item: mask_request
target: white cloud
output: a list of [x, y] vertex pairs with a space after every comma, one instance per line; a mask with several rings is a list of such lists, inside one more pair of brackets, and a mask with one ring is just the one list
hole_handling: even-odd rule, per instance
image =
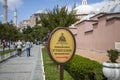
[[0, 18], [3, 18], [3, 15], [0, 15]]
[[[8, 3], [8, 9], [13, 10], [14, 10], [15, 7], [18, 8], [23, 4], [22, 0], [8, 0], [7, 5]], [[3, 3], [3, 0], [0, 0], [1, 3]]]

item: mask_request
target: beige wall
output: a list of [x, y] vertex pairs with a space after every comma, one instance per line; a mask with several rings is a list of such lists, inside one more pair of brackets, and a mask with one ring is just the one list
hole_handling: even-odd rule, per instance
[[109, 49], [114, 49], [115, 47], [115, 42], [120, 42], [120, 18], [118, 17], [120, 14], [120, 13], [118, 14], [108, 14], [108, 15], [106, 14], [98, 18], [98, 21], [88, 20], [84, 21], [79, 23], [75, 26], [77, 31], [76, 40], [76, 42], [77, 48], [82, 49], [95, 50], [93, 51], [105, 52]]

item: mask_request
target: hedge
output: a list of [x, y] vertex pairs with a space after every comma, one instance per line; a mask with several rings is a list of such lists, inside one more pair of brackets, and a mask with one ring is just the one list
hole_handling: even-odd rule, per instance
[[71, 61], [67, 64], [64, 66], [64, 68], [74, 79], [75, 80], [104, 80], [102, 79], [103, 77], [102, 74], [103, 76], [102, 71], [102, 65], [95, 61], [91, 60], [87, 58], [82, 57], [78, 55], [75, 55]]
[[8, 53], [15, 51], [15, 49], [10, 49], [12, 50], [8, 50], [2, 51], [0, 52], [0, 56], [2, 56], [6, 54], [10, 54]]

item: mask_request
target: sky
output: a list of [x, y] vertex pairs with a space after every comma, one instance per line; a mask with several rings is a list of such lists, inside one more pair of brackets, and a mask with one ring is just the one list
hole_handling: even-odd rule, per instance
[[[47, 10], [45, 9], [49, 10], [52, 10], [56, 5], [61, 6], [67, 5], [69, 8], [70, 10], [72, 6], [73, 7], [75, 1], [77, 6], [81, 5], [82, 0], [8, 0], [8, 21], [9, 23], [12, 19], [13, 21], [13, 13], [15, 6], [17, 9], [17, 23], [18, 25], [20, 21], [27, 19], [29, 19], [31, 15], [42, 10]], [[104, 5], [106, 5], [104, 4], [110, 0], [87, 0], [88, 4], [92, 6], [98, 10]], [[4, 22], [3, 21], [3, 0], [0, 0], [0, 21]]]

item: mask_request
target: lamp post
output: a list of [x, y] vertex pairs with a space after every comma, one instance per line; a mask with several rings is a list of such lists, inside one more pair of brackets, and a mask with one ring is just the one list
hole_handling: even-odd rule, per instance
[[27, 41], [28, 39], [28, 33], [29, 35], [28, 24], [26, 27], [26, 31]]
[[38, 44], [39, 36], [39, 30], [36, 29], [34, 30], [35, 34], [35, 41], [36, 39], [35, 43]]

